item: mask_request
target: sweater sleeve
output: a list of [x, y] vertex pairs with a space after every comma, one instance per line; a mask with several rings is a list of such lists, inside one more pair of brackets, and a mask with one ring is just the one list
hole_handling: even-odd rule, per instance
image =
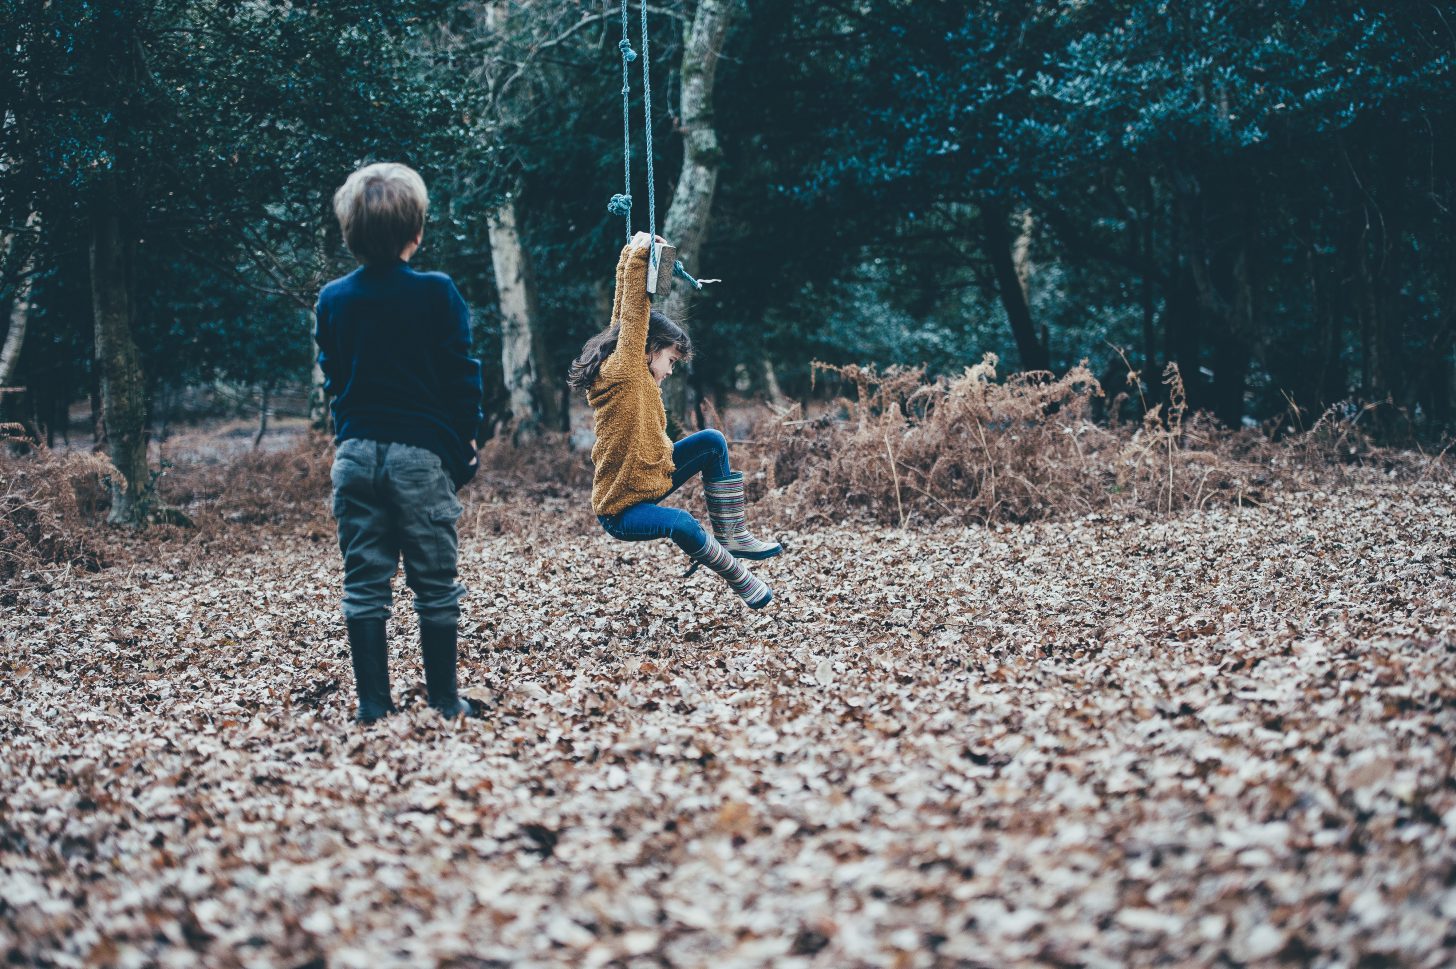
[[649, 254], [648, 248], [634, 248], [630, 246], [624, 248], [618, 276], [615, 304], [618, 308], [619, 320], [621, 327], [617, 347], [604, 363], [602, 369], [622, 375], [636, 368], [646, 370], [646, 352], [651, 304], [646, 289], [646, 282]]
[[327, 304], [321, 292], [315, 306], [316, 323], [314, 337], [318, 349], [317, 362], [324, 376], [324, 391], [327, 396], [333, 397], [337, 396], [344, 382], [343, 376], [339, 371], [339, 354], [334, 342], [333, 328], [330, 323]]
[[631, 252], [631, 246], [625, 246], [620, 254], [615, 273], [614, 292], [614, 301], [608, 326], [616, 325], [620, 322], [623, 291], [623, 278]]
[[443, 337], [437, 349], [438, 370], [452, 428], [463, 444], [475, 439], [483, 414], [482, 408], [483, 386], [480, 362], [470, 356], [471, 334], [469, 310], [453, 282], [447, 278], [444, 282], [447, 302]]

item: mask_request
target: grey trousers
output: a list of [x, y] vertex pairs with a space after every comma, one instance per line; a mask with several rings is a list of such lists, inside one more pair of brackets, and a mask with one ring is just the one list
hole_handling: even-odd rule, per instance
[[455, 625], [459, 614], [459, 602], [467, 590], [457, 581], [457, 520], [463, 509], [439, 457], [428, 450], [407, 445], [352, 439], [339, 444], [332, 467], [333, 509], [344, 566], [343, 614], [348, 620], [388, 618], [392, 604], [391, 582], [402, 557], [406, 583], [413, 592], [419, 620], [434, 625]]

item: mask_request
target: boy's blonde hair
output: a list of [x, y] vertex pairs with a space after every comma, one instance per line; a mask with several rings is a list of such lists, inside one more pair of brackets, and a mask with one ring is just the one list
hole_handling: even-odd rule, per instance
[[375, 163], [355, 171], [335, 193], [333, 204], [346, 244], [355, 257], [366, 265], [387, 263], [399, 257], [401, 253], [422, 231], [429, 200], [425, 185], [419, 174], [406, 165], [395, 163]]

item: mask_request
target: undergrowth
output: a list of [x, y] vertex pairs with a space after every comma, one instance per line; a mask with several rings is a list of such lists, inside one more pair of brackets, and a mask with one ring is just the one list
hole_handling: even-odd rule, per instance
[[[734, 441], [733, 462], [745, 472], [755, 517], [785, 527], [854, 520], [905, 527], [1035, 521], [1111, 510], [1157, 516], [1220, 505], [1259, 505], [1280, 491], [1340, 486], [1352, 480], [1450, 481], [1452, 466], [1445, 456], [1378, 448], [1362, 428], [1367, 407], [1333, 407], [1305, 428], [1278, 436], [1260, 429], [1230, 430], [1189, 409], [1177, 368], [1164, 371], [1165, 404], [1143, 405], [1141, 421], [1094, 420], [1098, 412], [1118, 414], [1126, 396], [1145, 393], [1135, 374], [1112, 402], [1085, 365], [1061, 375], [1022, 372], [998, 380], [994, 354], [957, 376], [928, 380], [920, 369], [817, 365], [815, 373], [834, 376], [847, 391], [826, 414], [809, 420], [796, 409], [759, 418], [746, 439]], [[202, 554], [255, 545], [259, 528], [300, 540], [332, 541], [333, 523], [329, 512], [331, 444], [325, 436], [307, 433], [291, 448], [218, 460], [169, 463], [154, 482], [159, 500], [183, 510], [195, 528], [162, 528], [163, 538]], [[0, 458], [0, 577], [8, 589], [70, 568], [99, 570], [140, 539], [104, 526], [115, 469], [101, 454], [52, 452], [11, 432]], [[501, 438], [484, 446], [478, 479], [463, 492], [462, 536], [528, 535], [539, 530], [586, 532], [596, 528], [589, 506], [591, 459], [561, 435], [547, 435], [521, 447]]]
[[106, 530], [99, 526], [109, 505], [110, 481], [121, 477], [105, 456], [89, 453], [56, 453], [25, 436], [20, 426], [0, 424], [0, 589], [0, 606], [12, 606], [14, 591], [21, 581], [44, 582], [48, 577], [74, 569], [97, 571], [112, 562], [117, 551]]
[[179, 462], [164, 474], [158, 486], [166, 500], [187, 509], [205, 534], [230, 526], [286, 525], [312, 522], [327, 514], [331, 487], [330, 476], [333, 448], [326, 436], [306, 433], [292, 447], [274, 451], [251, 451], [225, 461], [197, 463]]
[[[1371, 472], [1407, 477], [1450, 476], [1444, 459], [1380, 449], [1359, 429], [1360, 408], [1332, 408], [1305, 432], [1276, 441], [1257, 429], [1226, 430], [1206, 414], [1189, 412], [1181, 376], [1171, 364], [1164, 374], [1167, 403], [1147, 407], [1140, 422], [1094, 421], [1094, 406], [1106, 393], [1084, 364], [1057, 378], [1049, 373], [1017, 373], [998, 381], [995, 355], [953, 377], [928, 380], [921, 369], [816, 365], [816, 373], [833, 373], [849, 390], [834, 414], [803, 420], [797, 410], [759, 423], [734, 458], [755, 482], [754, 497], [773, 495], [772, 511], [790, 522], [838, 521], [851, 513], [875, 522], [904, 526], [952, 520], [965, 523], [1022, 522], [1112, 510], [1166, 514], [1218, 504], [1258, 505], [1279, 489], [1321, 486]], [[1135, 374], [1121, 395], [1143, 392]], [[1104, 409], [1116, 415], [1120, 399]]]

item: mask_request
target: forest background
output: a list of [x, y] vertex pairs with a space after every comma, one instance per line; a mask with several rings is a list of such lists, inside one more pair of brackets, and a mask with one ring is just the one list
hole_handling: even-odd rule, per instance
[[[1376, 404], [1369, 427], [1396, 444], [1442, 437], [1452, 426], [1456, 311], [1452, 67], [1456, 17], [1444, 3], [958, 2], [704, 0], [648, 5], [656, 185], [644, 185], [642, 59], [631, 62], [634, 228], [644, 228], [649, 187], [659, 223], [696, 274], [725, 280], [695, 295], [680, 285], [668, 309], [688, 319], [699, 351], [689, 374], [667, 392], [674, 418], [690, 428], [742, 398], [810, 404], [843, 388], [813, 363], [925, 366], [928, 376], [956, 373], [994, 351], [1009, 369], [1063, 373], [1083, 360], [1109, 392], [1124, 389], [1129, 368], [1144, 380], [1125, 408], [1146, 411], [1167, 399], [1159, 374], [1176, 363], [1190, 405], [1229, 425], [1297, 426], [1336, 405]], [[360, 163], [398, 159], [422, 171], [433, 197], [420, 266], [452, 274], [474, 309], [476, 347], [489, 370], [486, 435], [566, 429], [570, 411], [562, 377], [573, 353], [607, 319], [611, 265], [625, 226], [605, 205], [622, 187], [621, 10], [598, 2], [113, 2], [13, 0], [0, 21], [6, 64], [0, 97], [0, 309], [5, 416], [51, 444], [72, 434], [71, 408], [90, 399], [92, 421], [127, 478], [149, 480], [144, 444], [187, 415], [199, 388], [254, 413], [291, 410], [326, 419], [312, 369], [312, 302], [322, 282], [353, 268], [328, 205], [334, 188]]]
[[[710, 423], [727, 431], [754, 530], [787, 550], [754, 566], [775, 600], [756, 613], [668, 542], [617, 543], [590, 514], [589, 417], [561, 386], [570, 357], [606, 321], [624, 222], [606, 207], [623, 189], [622, 6], [609, 0], [3, 0], [0, 30], [0, 960], [8, 965], [420, 966], [1456, 965], [1456, 398], [1455, 4], [1442, 2], [1139, 0], [649, 0], [628, 7], [631, 159], [632, 229], [654, 222], [708, 287], [675, 286], [665, 308], [688, 321], [699, 353], [665, 391], [675, 431]], [[481, 474], [461, 494], [459, 677], [489, 716], [447, 723], [428, 708], [409, 595], [395, 597], [389, 627], [397, 714], [361, 729], [339, 592], [327, 409], [313, 366], [313, 303], [323, 283], [354, 268], [329, 207], [333, 191], [361, 163], [408, 162], [433, 192], [419, 268], [447, 271], [465, 292], [487, 377]], [[672, 499], [700, 514], [697, 484]]]

